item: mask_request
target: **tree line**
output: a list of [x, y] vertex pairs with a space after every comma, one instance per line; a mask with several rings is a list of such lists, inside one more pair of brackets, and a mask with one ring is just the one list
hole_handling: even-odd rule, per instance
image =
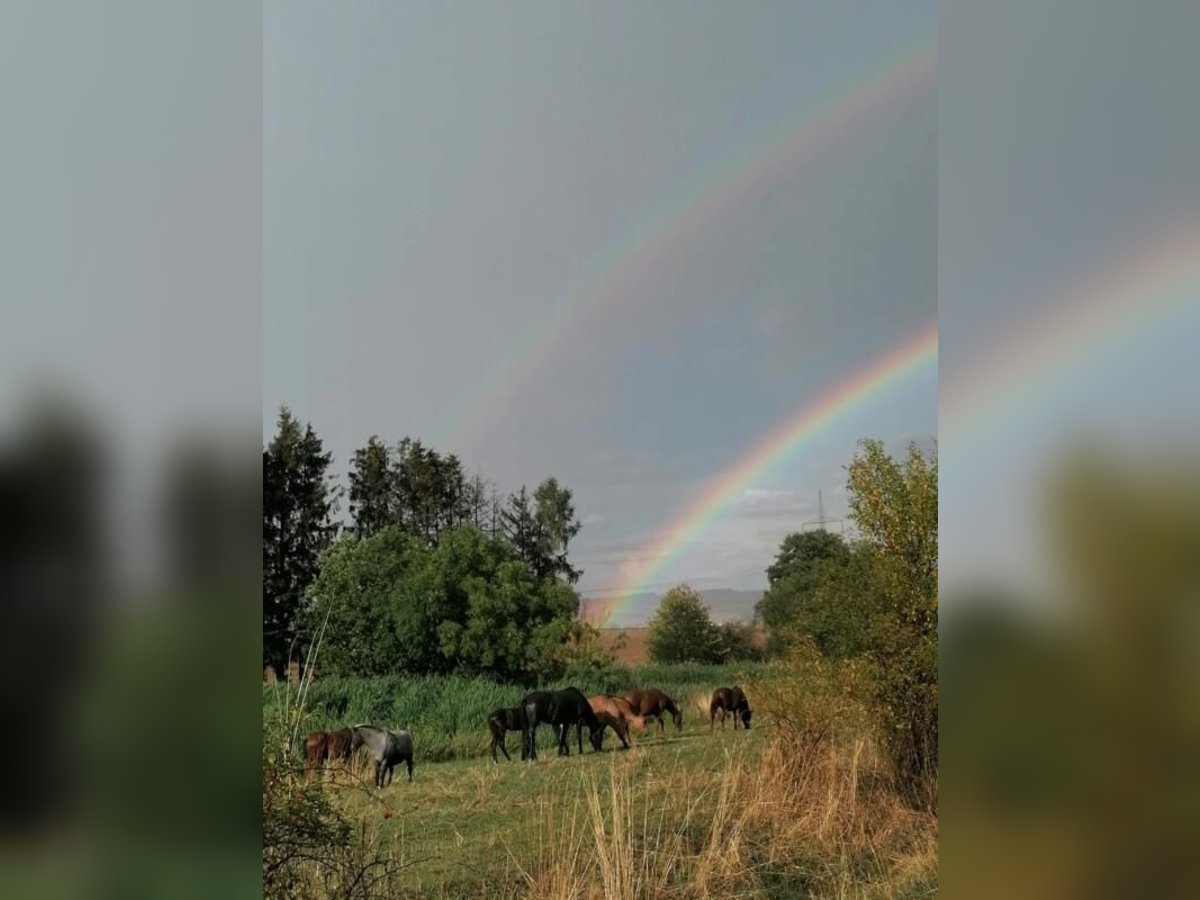
[[[363, 675], [417, 672], [480, 671], [514, 678], [563, 664], [573, 644], [587, 644], [575, 620], [580, 600], [573, 587], [582, 573], [569, 562], [569, 546], [580, 529], [570, 491], [551, 476], [531, 492], [525, 487], [505, 497], [479, 475], [468, 472], [460, 460], [408, 436], [391, 446], [375, 434], [351, 456], [346, 491], [334, 485], [333, 459], [310, 424], [301, 424], [286, 407], [281, 409], [274, 437], [263, 450], [263, 662], [280, 670], [318, 642], [323, 671]], [[349, 522], [344, 524], [334, 517], [344, 496], [348, 501]]]
[[[804, 664], [809, 653], [829, 664], [865, 667], [870, 673], [870, 702], [883, 723], [882, 732], [902, 782], [910, 791], [924, 790], [937, 768], [938, 720], [938, 617], [937, 458], [911, 445], [903, 459], [893, 459], [878, 441], [866, 440], [846, 468], [851, 517], [860, 535], [852, 541], [824, 529], [787, 534], [767, 572], [768, 587], [755, 608], [755, 618], [767, 631], [766, 655]], [[647, 641], [648, 652], [656, 661], [709, 663], [754, 656], [751, 626], [734, 623], [715, 626], [700, 596], [685, 584], [668, 590], [651, 621]]]

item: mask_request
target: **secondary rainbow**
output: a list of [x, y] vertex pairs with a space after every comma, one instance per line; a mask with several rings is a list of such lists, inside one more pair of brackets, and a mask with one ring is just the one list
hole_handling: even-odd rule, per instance
[[576, 275], [573, 285], [543, 320], [544, 324], [517, 341], [496, 372], [480, 381], [484, 388], [462, 403], [442, 431], [442, 441], [452, 447], [478, 433], [495, 416], [505, 413], [518, 389], [593, 331], [592, 326], [611, 316], [613, 306], [622, 298], [637, 295], [633, 289], [647, 270], [661, 262], [669, 251], [687, 243], [747, 199], [818, 158], [909, 97], [935, 85], [937, 69], [936, 35], [925, 35], [920, 42], [831, 97], [816, 112], [785, 120], [748, 144], [746, 149], [685, 187], [672, 202], [658, 205], [659, 213], [649, 215], [606, 252], [598, 254]]
[[936, 366], [938, 339], [936, 322], [917, 334], [898, 344], [851, 377], [804, 406], [743, 455], [717, 478], [715, 484], [693, 502], [655, 538], [645, 556], [646, 561], [624, 579], [614, 598], [593, 602], [593, 609], [602, 609], [605, 622], [628, 606], [635, 594], [649, 589], [655, 578], [689, 546], [732, 501], [773, 466], [799, 453], [810, 440], [836, 422], [850, 415], [866, 401], [886, 391], [917, 371], [929, 366]]
[[1059, 291], [1037, 304], [1042, 312], [1022, 322], [1016, 329], [995, 339], [962, 374], [942, 372], [946, 381], [939, 393], [939, 432], [956, 441], [985, 434], [989, 425], [1012, 424], [1004, 416], [1009, 406], [1046, 387], [1047, 369], [1061, 370], [1126, 344], [1137, 328], [1160, 328], [1176, 310], [1195, 309], [1200, 293], [1200, 222], [1186, 220], [1165, 225], [1106, 264], [1089, 269]]

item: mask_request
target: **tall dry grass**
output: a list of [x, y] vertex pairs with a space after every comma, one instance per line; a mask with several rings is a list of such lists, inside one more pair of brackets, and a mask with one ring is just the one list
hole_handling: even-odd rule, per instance
[[770, 684], [753, 685], [772, 736], [763, 752], [731, 751], [719, 776], [680, 767], [655, 784], [647, 784], [637, 757], [614, 755], [606, 778], [585, 775], [581, 808], [564, 834], [540, 846], [537, 858], [523, 870], [526, 896], [547, 900], [648, 900], [652, 898], [751, 898], [783, 895], [840, 898], [916, 896], [935, 890], [937, 875], [937, 814], [910, 808], [897, 790], [869, 710], [861, 701], [861, 672], [807, 660], [779, 674]]

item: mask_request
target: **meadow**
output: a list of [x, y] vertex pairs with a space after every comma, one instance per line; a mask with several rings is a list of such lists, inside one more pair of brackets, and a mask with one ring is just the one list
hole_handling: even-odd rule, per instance
[[[316, 680], [306, 696], [305, 729], [374, 718], [411, 728], [418, 750], [413, 783], [402, 778], [379, 791], [337, 766], [320, 776], [323, 794], [352, 827], [356, 854], [379, 869], [370, 889], [351, 890], [340, 876], [307, 886], [312, 896], [579, 898], [738, 897], [920, 897], [936, 893], [936, 817], [908, 809], [892, 791], [868, 723], [830, 694], [805, 702], [806, 723], [776, 722], [766, 709], [796, 684], [777, 680], [770, 666], [649, 666], [615, 673], [669, 691], [684, 711], [683, 732], [669, 723], [661, 736], [655, 726], [625, 751], [610, 731], [599, 754], [586, 744], [583, 756], [555, 757], [548, 729], [542, 729], [540, 759], [532, 765], [519, 762], [519, 736], [508, 736], [515, 762], [492, 764], [483, 718], [494, 705], [515, 703], [524, 688], [472, 678]], [[712, 687], [736, 681], [760, 697], [752, 730], [709, 730], [707, 706]], [[264, 687], [264, 717], [282, 711], [283, 686]], [[586, 692], [624, 689], [624, 685], [575, 683]]]

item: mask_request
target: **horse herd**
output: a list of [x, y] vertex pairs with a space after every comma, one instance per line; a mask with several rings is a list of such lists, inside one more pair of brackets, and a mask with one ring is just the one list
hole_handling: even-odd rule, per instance
[[[587, 698], [576, 687], [529, 692], [517, 707], [497, 708], [487, 718], [493, 762], [498, 763], [497, 749], [511, 762], [505, 739], [509, 730], [522, 732], [522, 761], [537, 760], [536, 736], [539, 725], [546, 724], [555, 732], [559, 756], [569, 756], [569, 728], [574, 725], [579, 754], [583, 754], [583, 729], [586, 725], [593, 750], [601, 752], [605, 730], [611, 728], [627, 749], [631, 727], [644, 735], [648, 730], [647, 719], [657, 719], [660, 733], [665, 730], [664, 719], [669, 713], [678, 731], [682, 729], [682, 713], [669, 695], [658, 689], [633, 690], [621, 696], [602, 694]], [[408, 730], [392, 730], [364, 724], [329, 732], [313, 732], [305, 741], [305, 765], [310, 772], [329, 760], [352, 763], [365, 746], [375, 767], [374, 780], [377, 788], [391, 782], [395, 765], [405, 762], [410, 783], [413, 771], [413, 741]], [[752, 712], [743, 690], [735, 686], [717, 688], [710, 701], [710, 732], [718, 718], [724, 730], [726, 716], [733, 715], [735, 732], [740, 723], [749, 730]]]

